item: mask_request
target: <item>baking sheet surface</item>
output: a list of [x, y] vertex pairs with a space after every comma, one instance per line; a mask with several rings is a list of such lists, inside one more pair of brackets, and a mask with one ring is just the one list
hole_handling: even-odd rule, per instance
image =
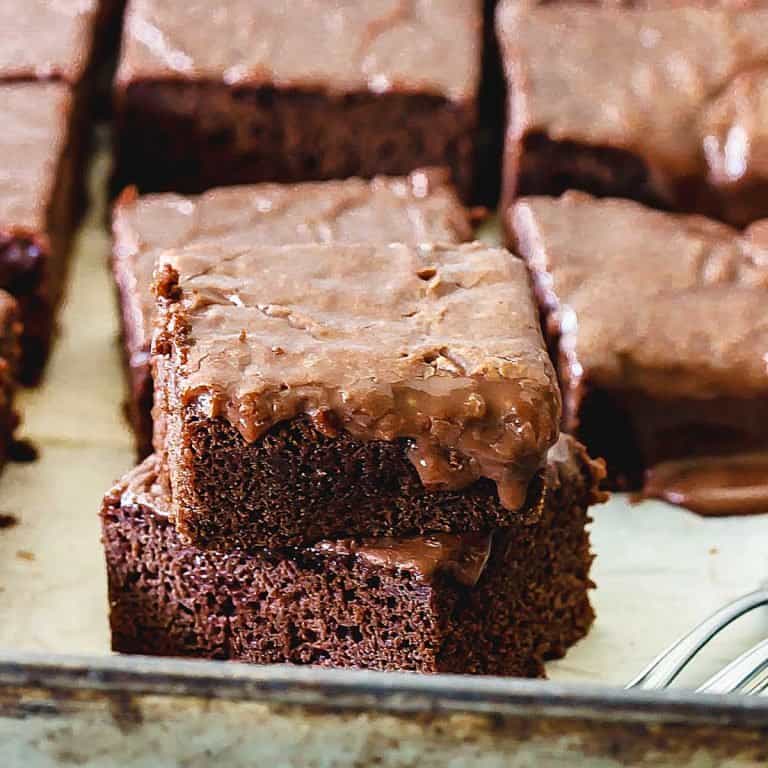
[[[109, 654], [105, 576], [100, 545], [97, 513], [102, 494], [133, 461], [132, 441], [122, 418], [123, 382], [117, 338], [117, 314], [108, 269], [108, 237], [103, 228], [103, 210], [95, 205], [82, 232], [73, 264], [68, 300], [61, 316], [62, 330], [43, 388], [22, 394], [19, 404], [24, 423], [22, 434], [41, 450], [38, 462], [8, 466], [0, 481], [0, 513], [18, 518], [18, 525], [0, 529], [0, 649], [58, 653]], [[590, 635], [561, 661], [549, 664], [549, 676], [556, 680], [625, 683], [663, 647], [729, 599], [758, 587], [768, 575], [768, 517], [704, 519], [662, 503], [648, 502], [632, 507], [624, 497], [618, 497], [594, 510], [593, 543], [597, 556], [593, 576], [599, 587], [593, 594], [598, 619]], [[767, 610], [745, 620], [708, 651], [682, 684], [697, 682], [768, 633]], [[98, 159], [94, 179], [100, 185], [107, 165], [104, 155]]]

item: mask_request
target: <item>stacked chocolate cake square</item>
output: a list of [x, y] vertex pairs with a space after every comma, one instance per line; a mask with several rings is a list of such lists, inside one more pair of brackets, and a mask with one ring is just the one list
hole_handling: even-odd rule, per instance
[[[116, 215], [118, 273], [135, 275], [121, 283], [125, 307], [143, 279], [137, 264], [151, 259], [155, 272], [155, 305], [123, 316], [153, 318], [154, 453], [105, 496], [102, 517], [109, 578], [113, 647], [118, 651], [435, 672], [540, 675], [544, 659], [560, 655], [591, 626], [587, 507], [597, 499], [602, 470], [573, 439], [559, 436], [560, 398], [524, 263], [503, 249], [457, 242], [469, 236], [470, 221], [445, 183], [420, 172], [406, 179], [242, 188], [193, 197], [125, 198]], [[152, 215], [175, 218], [173, 245], [165, 234], [153, 245]], [[130, 342], [145, 344], [146, 329]]]

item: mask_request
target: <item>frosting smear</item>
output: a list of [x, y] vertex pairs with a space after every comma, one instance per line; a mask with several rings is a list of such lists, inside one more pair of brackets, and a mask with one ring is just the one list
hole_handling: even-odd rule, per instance
[[645, 499], [655, 498], [683, 507], [703, 516], [720, 516], [768, 513], [768, 452], [701, 458], [663, 462], [648, 471], [641, 496]]

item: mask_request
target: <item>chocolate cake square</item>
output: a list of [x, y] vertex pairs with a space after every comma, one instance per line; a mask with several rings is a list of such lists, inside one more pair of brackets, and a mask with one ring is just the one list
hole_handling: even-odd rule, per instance
[[104, 42], [120, 15], [122, 0], [27, 0], [23, 2], [5, 2], [0, 7], [0, 108], [4, 117], [4, 129], [0, 143], [0, 153], [3, 172], [0, 181], [0, 289], [6, 289], [19, 300], [24, 328], [22, 340], [23, 358], [20, 376], [25, 384], [37, 383], [47, 358], [55, 322], [55, 311], [61, 297], [71, 240], [84, 204], [83, 161], [89, 130], [88, 121], [96, 75], [107, 53]]
[[197, 549], [180, 536], [170, 521], [171, 507], [157, 475], [156, 457], [150, 457], [106, 495], [101, 513], [108, 574], [113, 649], [119, 652], [230, 659], [263, 664], [281, 662], [390, 670], [541, 676], [544, 659], [559, 657], [588, 630], [594, 617], [589, 602], [591, 552], [586, 528], [588, 505], [602, 498], [595, 489], [603, 471], [575, 441], [564, 438], [551, 453], [547, 466], [539, 521], [482, 534], [436, 534], [421, 538], [323, 541], [308, 548], [219, 552]]
[[82, 114], [73, 91], [68, 85], [57, 82], [0, 82], [0, 110], [4, 119], [4, 129], [0, 135], [0, 234], [0, 287], [13, 295], [19, 302], [23, 325], [21, 378], [26, 383], [36, 383], [47, 358], [54, 326], [55, 310], [61, 298], [71, 242], [83, 201], [81, 166], [82, 146]]
[[[633, 201], [592, 198], [582, 193], [570, 193], [558, 199], [541, 197], [522, 198], [510, 212], [508, 226], [513, 242], [530, 267], [545, 320], [546, 333], [558, 367], [563, 394], [564, 430], [574, 432], [592, 454], [605, 457], [614, 484], [637, 489], [650, 469], [657, 481], [667, 477], [669, 500], [684, 500], [687, 506], [705, 512], [768, 510], [765, 494], [755, 494], [756, 452], [768, 450], [768, 222], [758, 222], [743, 233], [704, 217], [670, 214], [648, 209]], [[683, 463], [692, 457], [720, 457], [736, 454], [744, 458], [740, 475], [734, 463], [719, 461], [722, 470], [715, 488], [712, 462]], [[768, 466], [768, 451], [762, 461], [763, 485]]]
[[118, 166], [118, 185], [136, 184], [142, 192], [176, 191], [193, 194], [215, 186], [271, 181], [284, 182], [405, 174], [424, 166], [449, 166], [463, 195], [470, 195], [474, 171], [476, 108], [482, 52], [482, 0], [425, 0], [415, 3], [381, 0], [354, 3], [318, 2], [309, 10], [302, 0], [228, 0], [212, 12], [210, 3], [199, 0], [131, 0], [128, 6], [116, 90]]
[[725, 3], [663, 3], [632, 9], [580, 3], [533, 3], [503, 0], [497, 11], [497, 28], [510, 92], [504, 166], [504, 202], [508, 207], [518, 195], [558, 195], [572, 188], [600, 196], [627, 197], [657, 208], [708, 215], [740, 227], [768, 215], [768, 48], [768, 11]]
[[129, 392], [128, 414], [136, 436], [140, 460], [152, 452], [152, 417], [153, 390], [150, 366], [150, 349], [155, 302], [150, 286], [157, 255], [164, 249], [211, 242], [226, 242], [231, 245], [286, 244], [294, 242], [461, 242], [471, 239], [473, 229], [469, 212], [460, 203], [445, 171], [429, 168], [401, 178], [380, 177], [370, 182], [357, 179], [289, 185], [267, 184], [216, 189], [197, 197], [163, 194], [138, 197], [133, 187], [122, 195], [113, 211], [113, 271], [118, 290]]
[[195, 543], [218, 548], [311, 544], [321, 538], [412, 535], [426, 531], [464, 532], [506, 526], [533, 514], [529, 495], [536, 497], [539, 471], [558, 434], [560, 401], [555, 374], [546, 352], [525, 265], [507, 251], [478, 243], [458, 245], [310, 245], [243, 247], [214, 243], [163, 252], [156, 287], [161, 312], [154, 345], [156, 444], [171, 482], [174, 516], [181, 531]]

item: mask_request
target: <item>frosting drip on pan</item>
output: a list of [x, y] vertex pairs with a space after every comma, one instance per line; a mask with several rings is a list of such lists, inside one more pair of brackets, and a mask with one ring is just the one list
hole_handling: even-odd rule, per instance
[[720, 516], [768, 513], [768, 453], [752, 453], [664, 462], [648, 471], [640, 499], [656, 498], [684, 507], [703, 516]]

